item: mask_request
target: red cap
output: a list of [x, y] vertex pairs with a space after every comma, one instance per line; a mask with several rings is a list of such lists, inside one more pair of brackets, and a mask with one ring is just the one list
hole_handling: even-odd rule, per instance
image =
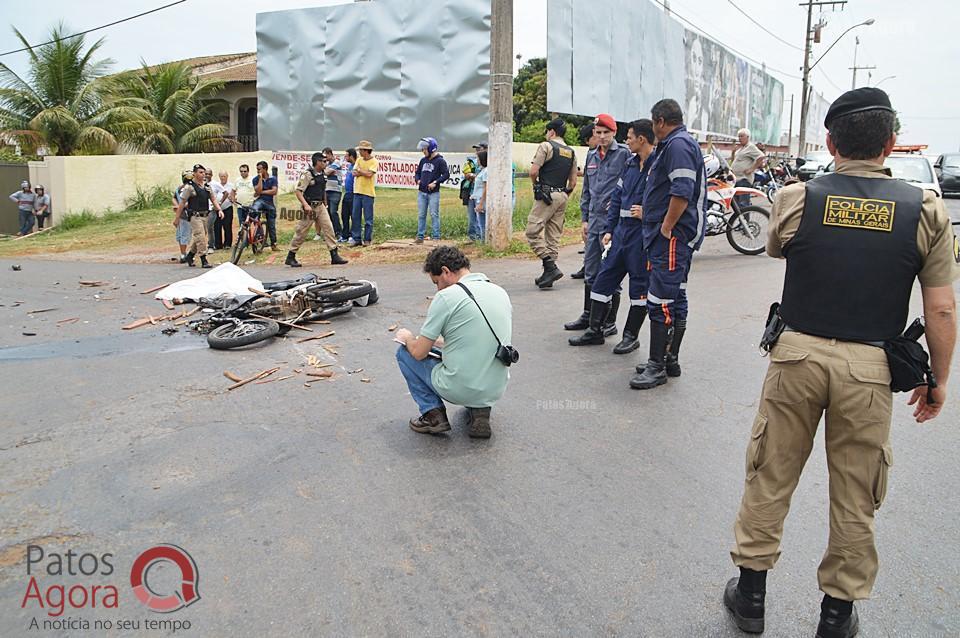
[[594, 125], [603, 126], [615, 132], [617, 130], [617, 126], [616, 122], [612, 116], [606, 113], [602, 113], [597, 116], [594, 121]]

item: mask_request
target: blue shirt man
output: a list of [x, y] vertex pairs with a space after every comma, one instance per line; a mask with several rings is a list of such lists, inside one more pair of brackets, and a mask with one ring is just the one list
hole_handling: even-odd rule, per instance
[[251, 211], [258, 213], [264, 212], [266, 217], [268, 236], [272, 250], [277, 250], [276, 219], [276, 210], [273, 197], [278, 193], [278, 180], [270, 174], [268, 164], [264, 161], [259, 161], [256, 166], [258, 174], [252, 180], [256, 198], [251, 207]]
[[683, 115], [678, 103], [670, 98], [656, 102], [651, 111], [654, 131], [659, 141], [657, 152], [651, 165], [643, 200], [643, 228], [644, 244], [650, 264], [647, 303], [651, 326], [650, 351], [647, 365], [629, 382], [633, 389], [649, 389], [666, 383], [668, 376], [680, 376], [680, 368], [678, 360], [679, 348], [686, 328], [687, 308], [686, 286], [693, 254], [702, 244], [705, 228], [707, 187], [702, 152], [683, 124]]

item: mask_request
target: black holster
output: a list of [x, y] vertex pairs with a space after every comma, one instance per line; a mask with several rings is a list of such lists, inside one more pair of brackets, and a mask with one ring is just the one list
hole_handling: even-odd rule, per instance
[[929, 356], [917, 339], [924, 334], [924, 326], [921, 318], [917, 318], [901, 336], [883, 342], [882, 346], [886, 354], [891, 375], [890, 388], [895, 392], [906, 392], [914, 389], [922, 385], [927, 385], [929, 390], [937, 387], [937, 382], [929, 364]]
[[546, 205], [552, 205], [553, 202], [551, 193], [549, 189], [544, 187], [540, 184], [536, 184], [533, 188], [533, 192], [535, 200], [543, 201]]
[[783, 332], [786, 328], [786, 324], [779, 314], [780, 302], [775, 302], [771, 304], [764, 330], [760, 343], [760, 349], [763, 351], [764, 355], [768, 354]]

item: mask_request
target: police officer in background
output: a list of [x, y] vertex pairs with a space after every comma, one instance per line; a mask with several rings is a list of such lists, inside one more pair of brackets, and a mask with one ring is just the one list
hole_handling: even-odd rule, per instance
[[323, 152], [316, 152], [311, 157], [311, 167], [301, 173], [295, 192], [302, 209], [285, 262], [287, 266], [298, 268], [303, 265], [296, 259], [296, 253], [302, 245], [310, 228], [316, 223], [321, 230], [322, 236], [330, 255], [331, 265], [345, 264], [349, 261], [339, 256], [336, 236], [331, 218], [327, 210], [327, 201], [326, 180], [324, 173], [327, 158]]
[[[599, 270], [604, 248], [601, 241], [611, 196], [631, 154], [629, 150], [614, 139], [617, 129], [616, 121], [610, 114], [600, 114], [595, 118], [593, 131], [598, 146], [587, 154], [584, 170], [584, 180], [581, 197], [581, 212], [582, 228], [585, 238], [584, 270], [585, 278], [583, 311], [579, 318], [564, 325], [565, 330], [586, 330], [589, 326], [591, 300], [590, 295], [593, 284]], [[609, 313], [603, 324], [605, 337], [616, 334], [616, 318], [620, 300], [619, 291], [613, 295]]]
[[650, 342], [649, 357], [645, 367], [637, 366], [637, 374], [630, 382], [630, 388], [649, 389], [666, 383], [668, 377], [678, 377], [681, 372], [678, 359], [680, 345], [686, 329], [687, 305], [686, 287], [693, 254], [702, 244], [705, 231], [707, 191], [703, 156], [699, 146], [684, 127], [682, 109], [674, 99], [662, 99], [652, 107], [651, 118], [659, 142], [649, 174], [643, 200], [644, 245], [650, 265], [647, 302], [650, 322]]
[[884, 91], [867, 87], [846, 92], [831, 105], [826, 115], [827, 147], [835, 159], [836, 171], [812, 181], [786, 186], [774, 203], [767, 246], [768, 255], [787, 259], [780, 315], [787, 327], [775, 343], [747, 453], [745, 490], [735, 525], [735, 549], [730, 553], [741, 574], [728, 582], [723, 599], [741, 630], [763, 632], [766, 573], [777, 561], [785, 517], [824, 411], [826, 452], [829, 471], [830, 520], [829, 541], [818, 571], [819, 589], [824, 592], [817, 634], [819, 638], [850, 638], [858, 632], [858, 617], [852, 601], [868, 598], [877, 574], [878, 558], [874, 540], [874, 514], [884, 500], [892, 457], [889, 439], [892, 402], [890, 383], [897, 380], [899, 366], [890, 367], [883, 346], [904, 332], [914, 279], [919, 279], [935, 386], [919, 385], [909, 401], [919, 424], [937, 416], [943, 406], [956, 333], [954, 282], [960, 275], [950, 220], [941, 200], [934, 194], [893, 178], [883, 163], [895, 145], [895, 113]]
[[194, 267], [194, 257], [199, 254], [202, 268], [212, 268], [207, 261], [206, 255], [208, 244], [206, 223], [211, 204], [219, 217], [223, 219], [223, 213], [219, 204], [208, 186], [204, 183], [205, 177], [205, 168], [200, 164], [195, 164], [193, 168], [193, 178], [184, 184], [180, 192], [180, 200], [177, 210], [177, 215], [189, 221], [192, 233], [191, 240], [187, 248], [187, 252], [181, 259], [181, 263], [186, 263], [189, 267]]
[[639, 119], [629, 124], [625, 145], [635, 154], [628, 160], [624, 172], [612, 194], [604, 234], [601, 239], [604, 246], [609, 246], [608, 255], [603, 261], [591, 292], [590, 326], [583, 335], [567, 340], [573, 346], [605, 344], [602, 323], [608, 312], [610, 304], [625, 275], [629, 274], [630, 309], [621, 342], [613, 349], [613, 354], [626, 354], [639, 348], [638, 333], [647, 314], [647, 292], [648, 282], [647, 257], [643, 246], [642, 219], [642, 200], [656, 142], [652, 122], [648, 119]]
[[563, 230], [566, 204], [577, 183], [577, 168], [575, 152], [562, 141], [567, 127], [562, 119], [557, 118], [546, 124], [545, 141], [540, 143], [533, 158], [529, 174], [532, 181], [535, 201], [528, 217], [526, 237], [531, 248], [543, 262], [543, 273], [535, 279], [535, 284], [542, 289], [552, 287], [553, 283], [564, 276], [555, 263]]

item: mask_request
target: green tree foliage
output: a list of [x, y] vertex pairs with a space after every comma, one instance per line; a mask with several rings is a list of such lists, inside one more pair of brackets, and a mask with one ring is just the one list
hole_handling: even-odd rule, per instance
[[[29, 49], [29, 69], [26, 79], [22, 78], [5, 64], [0, 63], [0, 134], [7, 143], [15, 142], [28, 152], [44, 147], [61, 155], [114, 153], [122, 144], [156, 132], [156, 120], [136, 103], [123, 100], [104, 102], [101, 93], [107, 82], [106, 74], [112, 64], [110, 59], [94, 60], [94, 56], [103, 43], [102, 38], [87, 48], [83, 37], [66, 37], [66, 29], [62, 23], [52, 29], [49, 38], [53, 43]], [[15, 27], [13, 31], [26, 48], [32, 46]]]
[[[541, 142], [544, 138], [545, 124], [558, 115], [547, 111], [546, 105], [547, 89], [547, 71], [545, 58], [532, 58], [523, 65], [514, 79], [514, 93], [513, 104], [515, 135], [515, 140], [519, 142]], [[580, 127], [592, 120], [588, 117], [560, 114], [568, 126], [564, 138], [567, 143], [576, 145], [580, 144], [578, 133]]]
[[159, 125], [156, 131], [137, 142], [136, 148], [143, 152], [171, 153], [208, 152], [224, 152], [240, 150], [237, 141], [226, 137], [228, 130], [223, 123], [227, 106], [225, 102], [214, 99], [223, 86], [222, 82], [199, 79], [193, 76], [191, 68], [182, 62], [150, 67], [143, 63], [140, 70], [127, 72], [114, 77], [110, 89], [110, 98], [120, 101], [133, 101], [152, 116]]

